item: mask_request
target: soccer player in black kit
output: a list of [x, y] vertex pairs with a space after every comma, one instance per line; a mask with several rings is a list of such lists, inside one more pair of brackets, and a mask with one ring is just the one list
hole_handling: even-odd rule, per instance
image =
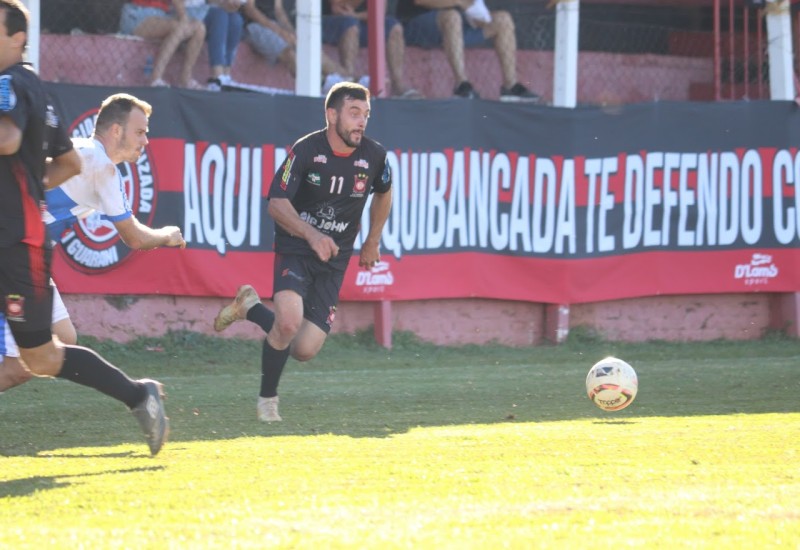
[[151, 454], [157, 454], [166, 440], [169, 426], [163, 405], [161, 383], [147, 379], [135, 381], [91, 350], [83, 347], [63, 345], [51, 332], [53, 290], [50, 284], [52, 245], [47, 237], [42, 213], [45, 203], [45, 180], [53, 186], [80, 172], [80, 160], [49, 102], [41, 82], [30, 66], [22, 62], [27, 36], [28, 12], [19, 0], [0, 0], [0, 300], [24, 364], [34, 375], [63, 378], [96, 389], [126, 404], [135, 416], [146, 436]]
[[277, 386], [289, 355], [300, 361], [310, 360], [319, 352], [333, 323], [340, 290], [360, 226], [360, 220], [368, 198], [372, 194], [369, 231], [360, 251], [359, 266], [366, 268], [374, 266], [380, 259], [380, 236], [391, 209], [392, 179], [384, 147], [364, 135], [370, 113], [370, 91], [357, 83], [344, 82], [336, 85], [329, 92], [325, 101], [326, 128], [307, 135], [296, 142], [273, 179], [269, 193], [269, 213], [275, 222], [274, 313], [264, 306], [254, 288], [249, 285], [241, 285], [233, 302], [220, 311], [214, 322], [215, 329], [220, 332], [236, 321], [246, 319], [259, 325], [266, 333], [262, 354], [262, 379], [257, 408], [258, 419], [266, 422], [279, 421]]

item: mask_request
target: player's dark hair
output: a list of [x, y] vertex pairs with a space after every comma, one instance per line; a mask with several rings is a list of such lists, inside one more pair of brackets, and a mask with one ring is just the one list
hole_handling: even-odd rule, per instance
[[8, 37], [20, 32], [28, 33], [28, 11], [21, 0], [0, 0], [0, 9], [6, 12], [6, 24]]
[[125, 127], [131, 112], [135, 108], [141, 109], [148, 118], [152, 112], [152, 107], [149, 103], [129, 94], [123, 93], [119, 93], [108, 97], [102, 103], [95, 124], [95, 133], [103, 132], [109, 128], [114, 124], [118, 124]]
[[360, 100], [369, 101], [370, 97], [370, 92], [366, 87], [358, 83], [350, 82], [341, 82], [334, 85], [330, 90], [327, 95], [325, 103], [325, 109], [331, 108], [339, 112], [343, 105], [346, 99]]

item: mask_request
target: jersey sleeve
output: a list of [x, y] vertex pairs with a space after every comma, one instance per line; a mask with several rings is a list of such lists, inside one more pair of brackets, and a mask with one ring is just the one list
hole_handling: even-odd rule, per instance
[[384, 151], [382, 161], [382, 166], [378, 174], [373, 180], [371, 190], [378, 193], [385, 193], [389, 191], [392, 186], [392, 174], [390, 165], [387, 161], [386, 153]]
[[48, 118], [51, 118], [54, 122], [52, 125], [52, 130], [49, 141], [49, 145], [48, 156], [52, 158], [56, 158], [72, 150], [74, 147], [72, 142], [63, 123], [63, 119], [56, 114], [52, 105], [48, 105]]
[[118, 222], [131, 217], [132, 213], [124, 185], [114, 164], [109, 160], [98, 161], [95, 156], [93, 170], [93, 184], [97, 200], [96, 210], [101, 214], [103, 218], [113, 222]]
[[306, 163], [304, 159], [307, 155], [303, 154], [304, 149], [296, 144], [288, 154], [272, 181], [268, 198], [279, 198], [292, 199], [297, 192], [302, 182]]
[[17, 83], [12, 74], [2, 74], [0, 77], [0, 116], [9, 116], [20, 131], [24, 132], [26, 128], [30, 107], [30, 103], [28, 95], [23, 89], [17, 90], [16, 85]]

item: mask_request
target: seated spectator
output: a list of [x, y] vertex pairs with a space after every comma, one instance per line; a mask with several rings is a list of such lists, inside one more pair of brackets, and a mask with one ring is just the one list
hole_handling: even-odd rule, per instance
[[[368, 45], [367, 21], [368, 17], [366, 0], [325, 0], [323, 4], [322, 43], [339, 46], [340, 59], [345, 71], [351, 74], [355, 73], [355, 64], [360, 48]], [[404, 77], [405, 41], [402, 24], [395, 18], [384, 14], [387, 64], [391, 86], [392, 96], [413, 99], [423, 98], [422, 94], [406, 85]]]
[[405, 29], [406, 44], [426, 48], [443, 47], [457, 83], [453, 92], [456, 97], [471, 98], [479, 97], [467, 75], [464, 57], [464, 48], [482, 46], [491, 40], [499, 60], [503, 79], [500, 91], [500, 99], [504, 101], [537, 101], [541, 98], [518, 81], [516, 71], [516, 54], [517, 48], [514, 22], [509, 12], [503, 10], [489, 11], [483, 0], [398, 0], [396, 12]]
[[244, 20], [240, 10], [248, 0], [209, 0], [210, 5], [205, 20], [210, 68], [210, 76], [208, 80], [208, 89], [220, 91], [223, 84], [231, 83], [231, 69], [243, 32]]
[[204, 89], [192, 76], [193, 68], [204, 44], [206, 28], [203, 22], [208, 8], [204, 0], [131, 0], [123, 6], [120, 21], [120, 33], [133, 35], [150, 40], [162, 40], [154, 62], [151, 86], [169, 86], [168, 82], [163, 77], [168, 64], [181, 44], [186, 43], [184, 62], [178, 80], [178, 85], [187, 88]]
[[[254, 51], [267, 59], [271, 64], [280, 63], [294, 76], [296, 75], [296, 36], [294, 26], [291, 22], [281, 0], [247, 0], [241, 11], [246, 19], [244, 40], [251, 46]], [[336, 82], [353, 78], [340, 64], [322, 52], [321, 65], [322, 76], [331, 87]]]

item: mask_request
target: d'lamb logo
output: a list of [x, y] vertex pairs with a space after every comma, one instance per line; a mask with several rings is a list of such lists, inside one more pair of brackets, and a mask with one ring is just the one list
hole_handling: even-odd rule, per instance
[[389, 263], [384, 261], [380, 261], [373, 267], [366, 271], [358, 271], [355, 282], [356, 286], [361, 287], [365, 294], [373, 294], [383, 292], [386, 286], [393, 286], [394, 278], [391, 272]]
[[[102, 273], [116, 267], [130, 257], [133, 251], [123, 242], [112, 222], [103, 219], [97, 212], [77, 222], [60, 236], [61, 248], [69, 264], [78, 271], [90, 274]], [[117, 165], [120, 175], [121, 182], [133, 215], [143, 224], [151, 226], [156, 208], [156, 192], [148, 148], [146, 147], [135, 164], [129, 163], [121, 163]], [[70, 129], [70, 137], [91, 137], [98, 109], [94, 109], [78, 117]]]
[[735, 266], [735, 271], [734, 275], [736, 279], [743, 279], [746, 285], [766, 284], [768, 280], [777, 277], [779, 273], [779, 269], [772, 261], [772, 256], [768, 254], [757, 253], [753, 253], [749, 264], [739, 264]]

